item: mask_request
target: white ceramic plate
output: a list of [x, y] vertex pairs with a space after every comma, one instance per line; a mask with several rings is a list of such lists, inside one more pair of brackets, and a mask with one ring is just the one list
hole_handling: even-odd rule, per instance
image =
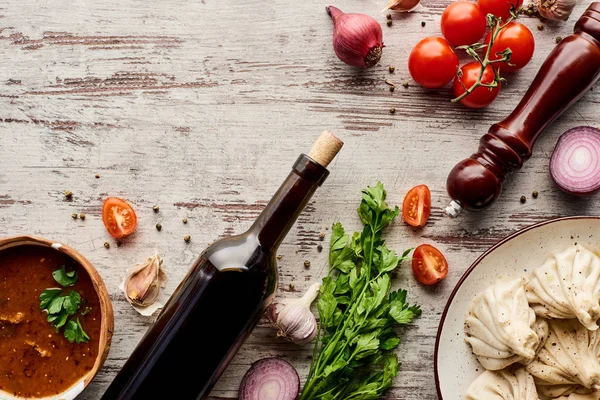
[[542, 264], [552, 251], [559, 251], [575, 243], [597, 247], [600, 245], [600, 217], [568, 217], [546, 221], [526, 228], [502, 240], [493, 246], [475, 261], [465, 273], [450, 296], [440, 322], [436, 342], [434, 358], [435, 378], [439, 400], [461, 400], [468, 387], [484, 370], [477, 360], [464, 340], [464, 319], [470, 302], [473, 297], [490, 285], [500, 276], [518, 276], [524, 273], [528, 273], [534, 268]]

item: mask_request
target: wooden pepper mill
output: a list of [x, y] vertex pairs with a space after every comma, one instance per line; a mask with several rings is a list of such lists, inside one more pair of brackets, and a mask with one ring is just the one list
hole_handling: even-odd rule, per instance
[[543, 130], [594, 85], [600, 76], [600, 2], [594, 2], [588, 8], [575, 25], [574, 34], [563, 39], [550, 54], [540, 69], [530, 87], [513, 112], [504, 120], [492, 126], [480, 140], [478, 151], [469, 158], [458, 163], [452, 170], [447, 179], [447, 190], [452, 201], [445, 214], [455, 218], [463, 208], [471, 211], [484, 209], [495, 201], [500, 194], [505, 176], [510, 172], [520, 169], [525, 161], [531, 157], [534, 143]]

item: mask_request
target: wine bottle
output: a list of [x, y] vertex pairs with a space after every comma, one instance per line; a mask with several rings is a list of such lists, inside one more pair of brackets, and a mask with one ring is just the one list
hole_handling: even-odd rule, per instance
[[293, 166], [291, 172], [249, 230], [243, 234], [219, 240], [208, 247], [198, 258], [187, 275], [175, 291], [154, 323], [142, 339], [103, 396], [102, 400], [160, 399], [195, 400], [205, 398], [257, 323], [275, 295], [278, 280], [276, 253], [278, 247], [313, 194], [330, 173], [326, 168], [344, 144], [336, 136], [326, 131], [319, 137], [308, 156], [302, 153]]

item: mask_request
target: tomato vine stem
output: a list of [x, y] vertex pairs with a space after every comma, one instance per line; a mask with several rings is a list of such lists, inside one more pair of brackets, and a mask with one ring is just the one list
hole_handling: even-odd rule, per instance
[[[513, 20], [512, 16], [503, 24], [501, 19], [496, 17], [488, 13], [487, 18], [488, 25], [491, 29], [490, 40], [488, 44], [478, 43], [466, 46], [462, 46], [456, 47], [464, 50], [478, 62], [480, 63], [481, 69], [477, 80], [471, 87], [467, 88], [459, 78], [459, 82], [463, 87], [465, 92], [459, 96], [450, 101], [454, 103], [459, 102], [479, 87], [486, 87], [491, 90], [499, 86], [501, 82], [506, 82], [500, 75], [499, 69], [493, 68], [493, 64], [505, 62], [511, 65], [510, 62], [512, 51], [508, 48], [496, 55], [503, 55], [499, 58], [494, 60], [490, 60], [491, 52], [493, 46], [500, 32]], [[492, 66], [494, 74], [494, 80], [490, 83], [483, 83], [482, 79], [485, 71], [488, 66]], [[486, 48], [485, 54], [483, 60], [476, 51]], [[456, 75], [460, 78], [463, 74], [459, 68]]]

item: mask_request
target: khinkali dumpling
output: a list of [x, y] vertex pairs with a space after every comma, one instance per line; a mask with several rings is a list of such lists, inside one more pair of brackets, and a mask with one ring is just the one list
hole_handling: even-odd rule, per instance
[[525, 293], [524, 285], [528, 282], [526, 277], [509, 280], [501, 279], [474, 298], [469, 307], [465, 322], [466, 341], [471, 345], [473, 352], [484, 367], [489, 370], [500, 370], [516, 362], [524, 364], [532, 361], [546, 336], [548, 331], [546, 320], [540, 319], [536, 320], [535, 312], [529, 307]]
[[487, 371], [480, 375], [470, 386], [465, 395], [465, 400], [539, 400], [533, 377], [521, 367], [513, 372], [507, 370], [493, 371]]
[[526, 366], [527, 371], [533, 375], [537, 384], [547, 386], [576, 384], [591, 389], [600, 390], [600, 363], [599, 359], [600, 343], [600, 331], [590, 331], [580, 324], [576, 319], [568, 320], [557, 320], [549, 320], [549, 336], [535, 360]]
[[554, 385], [550, 386], [540, 385], [537, 386], [538, 393], [540, 397], [545, 398], [554, 399], [559, 398], [563, 400], [569, 398], [569, 395], [574, 394], [582, 395], [583, 394], [588, 394], [592, 392], [592, 390], [579, 385], [566, 384], [568, 385]]
[[533, 271], [530, 281], [526, 287], [528, 300], [537, 315], [547, 318], [571, 319], [576, 318], [586, 327], [592, 331], [598, 328], [597, 322], [600, 317], [600, 256], [580, 245], [574, 245], [561, 252], [554, 253], [543, 265]]
[[568, 396], [565, 396], [557, 398], [556, 400], [600, 400], [600, 392], [591, 392], [593, 393], [585, 394], [572, 394]]

